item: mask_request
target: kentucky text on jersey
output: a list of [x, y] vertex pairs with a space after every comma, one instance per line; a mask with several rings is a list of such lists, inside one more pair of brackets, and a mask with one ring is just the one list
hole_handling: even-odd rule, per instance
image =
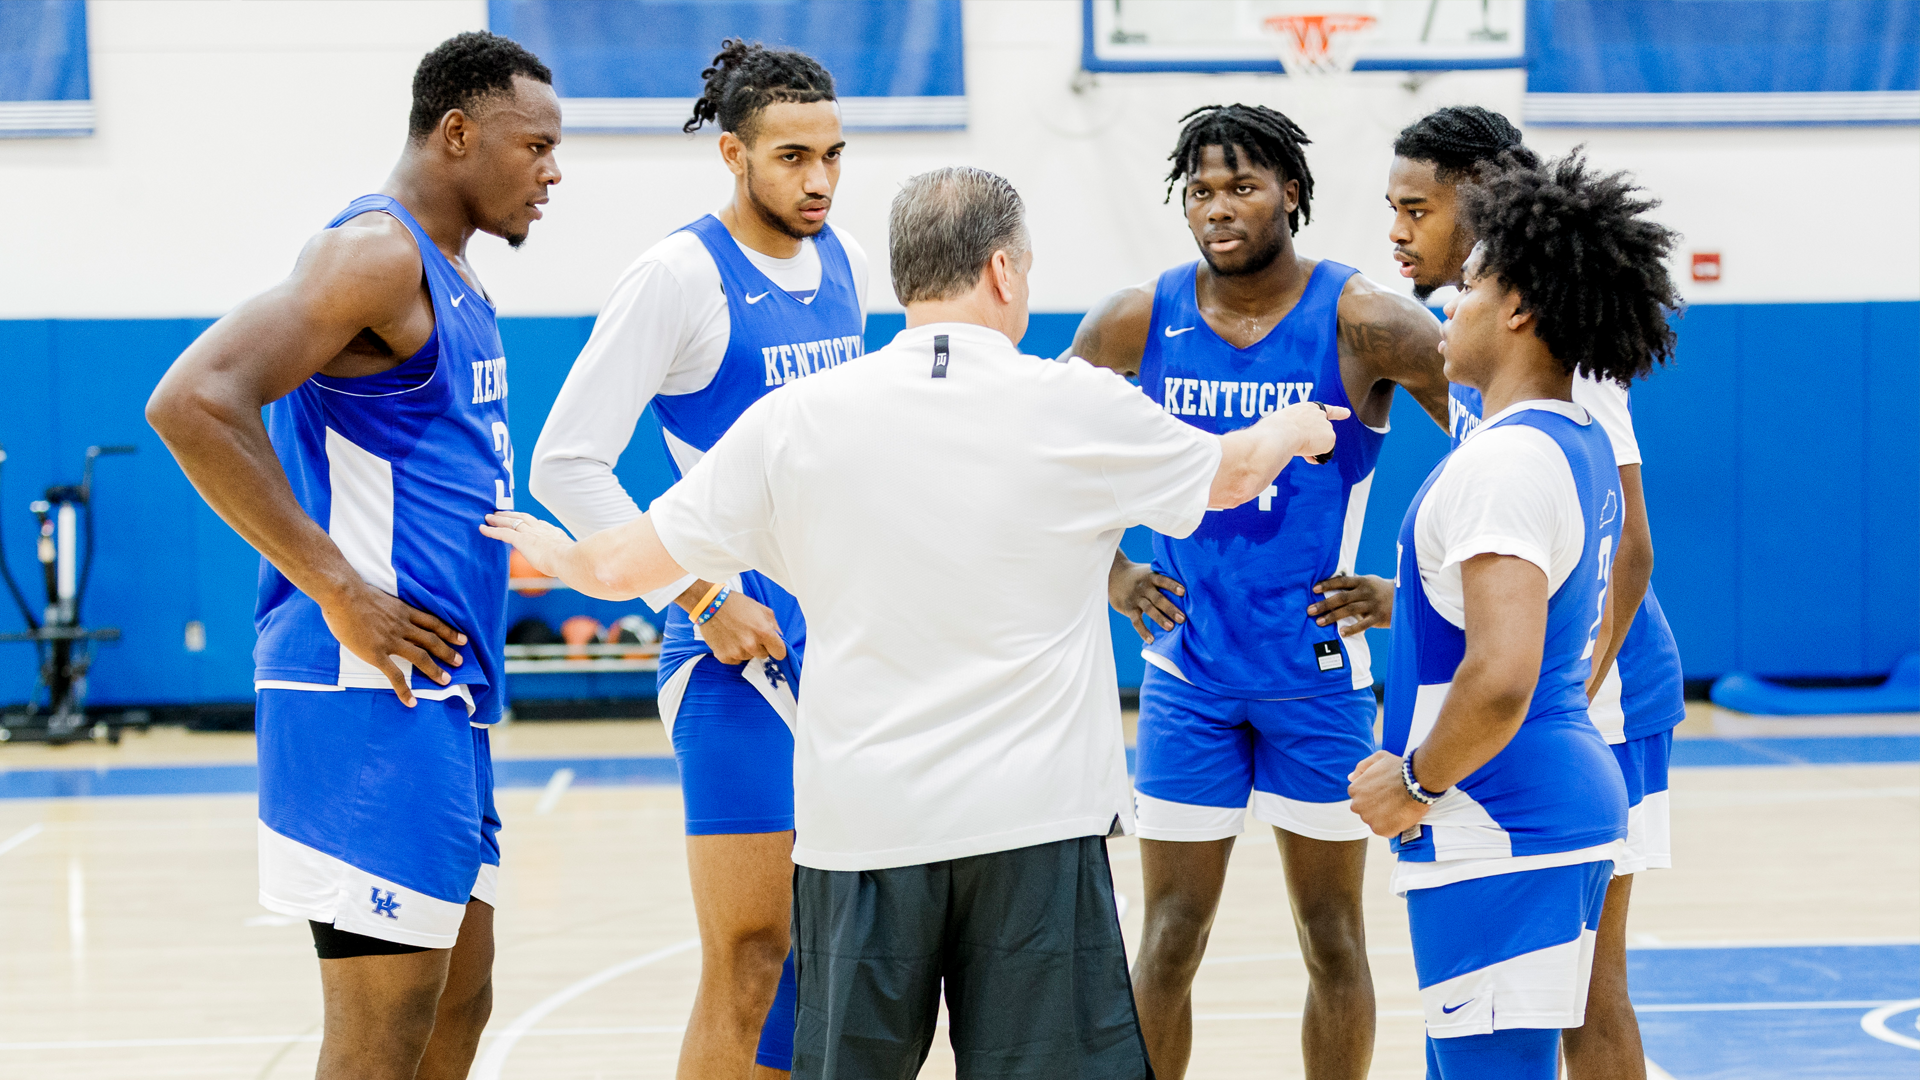
[[506, 362], [504, 356], [494, 359], [472, 362], [474, 386], [472, 404], [479, 404], [504, 399], [507, 395]]
[[[1307, 612], [1314, 584], [1353, 564], [1372, 473], [1385, 434], [1352, 417], [1334, 422], [1338, 443], [1329, 464], [1291, 464], [1258, 498], [1234, 509], [1209, 512], [1195, 533], [1181, 540], [1154, 537], [1154, 569], [1184, 584], [1186, 621], [1157, 636], [1145, 651], [1146, 662], [1212, 694], [1257, 699], [1303, 698], [1371, 687], [1372, 677], [1364, 636], [1341, 640], [1337, 628], [1319, 626]], [[1152, 327], [1139, 369], [1142, 392], [1159, 399], [1165, 411], [1202, 430], [1224, 435], [1288, 405], [1315, 400], [1346, 407], [1338, 345], [1338, 302], [1354, 269], [1324, 260], [1315, 267], [1296, 305], [1260, 340], [1240, 349], [1206, 325], [1195, 298], [1197, 262], [1169, 270], [1156, 281]]]
[[764, 362], [765, 386], [772, 387], [832, 368], [864, 353], [864, 339], [857, 334], [819, 340], [761, 347], [760, 351]]
[[[1229, 380], [1225, 381], [1169, 376], [1163, 376], [1164, 389], [1163, 408], [1171, 414], [1252, 418], [1265, 415], [1290, 404], [1312, 400], [1314, 382], [1262, 382]], [[1239, 403], [1239, 412], [1235, 412], [1236, 395]]]

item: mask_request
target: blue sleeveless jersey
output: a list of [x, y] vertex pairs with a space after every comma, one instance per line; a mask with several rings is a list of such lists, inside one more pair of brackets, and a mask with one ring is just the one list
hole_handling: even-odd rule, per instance
[[[1610, 741], [1630, 741], [1671, 730], [1685, 718], [1684, 677], [1676, 641], [1653, 589], [1649, 586], [1616, 656], [1615, 665], [1621, 685], [1620, 709], [1624, 718], [1621, 730], [1604, 732]], [[1482, 399], [1478, 390], [1459, 384], [1449, 384], [1449, 412], [1454, 447], [1482, 422]]]
[[[717, 265], [728, 305], [729, 339], [724, 359], [709, 386], [688, 394], [655, 396], [652, 401], [677, 479], [682, 471], [673, 440], [704, 455], [750, 405], [786, 382], [835, 367], [864, 353], [864, 323], [849, 261], [832, 228], [824, 229], [813, 238], [822, 267], [819, 287], [810, 299], [801, 300], [780, 289], [746, 258], [722, 223], [710, 214], [685, 227], [701, 241]], [[785, 667], [797, 681], [805, 645], [805, 623], [794, 597], [762, 575], [751, 571], [741, 574], [742, 591], [773, 610], [790, 653]], [[677, 604], [668, 606], [658, 678], [664, 684], [688, 659], [711, 652], [696, 635], [688, 615]]]
[[[476, 531], [488, 511], [513, 508], [512, 452], [507, 429], [507, 375], [494, 311], [488, 300], [462, 278], [404, 206], [389, 196], [369, 195], [355, 201], [328, 224], [329, 229], [367, 212], [386, 212], [403, 223], [416, 240], [433, 307], [434, 331], [423, 348], [389, 371], [359, 378], [334, 378], [318, 373], [265, 410], [270, 438], [302, 508], [326, 530], [354, 568], [369, 583], [467, 634], [462, 665], [446, 670], [474, 696], [476, 723], [497, 721], [502, 703], [508, 550]], [[318, 607], [263, 558], [256, 615], [255, 680], [390, 690], [379, 670], [342, 648], [328, 629]], [[411, 685], [429, 692], [440, 688], [416, 670]]]
[[[1372, 475], [1384, 436], [1352, 417], [1334, 423], [1338, 439], [1332, 460], [1323, 466], [1296, 460], [1258, 498], [1231, 510], [1211, 511], [1188, 539], [1154, 536], [1154, 570], [1184, 584], [1186, 621], [1146, 646], [1147, 658], [1201, 689], [1225, 696], [1261, 699], [1302, 698], [1372, 686], [1365, 636], [1342, 639], [1334, 626], [1318, 627], [1305, 610], [1317, 599], [1311, 586], [1353, 564]], [[1140, 386], [1168, 412], [1218, 435], [1241, 429], [1278, 408], [1309, 399], [1350, 408], [1341, 374], [1336, 318], [1339, 298], [1354, 268], [1321, 260], [1296, 305], [1260, 342], [1238, 350], [1212, 331], [1198, 310], [1195, 291], [1198, 262], [1164, 272], [1156, 285], [1150, 332], [1140, 365]]]
[[[1460, 782], [1429, 814], [1416, 839], [1395, 838], [1392, 846], [1402, 861], [1516, 857], [1582, 850], [1626, 836], [1626, 792], [1618, 763], [1587, 716], [1585, 683], [1621, 523], [1618, 476], [1608, 438], [1597, 421], [1584, 425], [1546, 410], [1523, 410], [1496, 424], [1532, 426], [1553, 438], [1569, 464], [1584, 513], [1585, 535], [1579, 564], [1550, 597], [1540, 673], [1526, 716], [1515, 736], [1493, 759]], [[1464, 653], [1465, 632], [1442, 617], [1426, 598], [1418, 563], [1415, 529], [1419, 508], [1452, 459], [1451, 453], [1436, 466], [1407, 509], [1399, 536], [1399, 560], [1392, 637], [1394, 679], [1387, 686], [1382, 746], [1400, 756], [1427, 737]]]

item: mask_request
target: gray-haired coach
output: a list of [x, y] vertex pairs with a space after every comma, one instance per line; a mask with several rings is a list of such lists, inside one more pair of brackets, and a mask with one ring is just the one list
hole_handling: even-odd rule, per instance
[[645, 517], [580, 541], [521, 513], [493, 514], [483, 532], [517, 545], [538, 568], [593, 596], [628, 599], [692, 573], [716, 582], [755, 568], [791, 591], [808, 614], [810, 638], [795, 744], [795, 929], [800, 993], [794, 1075], [807, 1078], [913, 1077], [930, 1049], [943, 978], [960, 1076], [1139, 1078], [1149, 1073], [1134, 1011], [1103, 838], [1132, 822], [1106, 607], [1106, 576], [1123, 530], [1138, 523], [1179, 538], [1194, 531], [1206, 509], [1235, 506], [1264, 490], [1293, 456], [1326, 453], [1335, 439], [1324, 410], [1310, 403], [1274, 412], [1249, 428], [1217, 438], [1166, 414], [1119, 376], [1076, 359], [1059, 363], [1021, 354], [1032, 258], [1020, 197], [1004, 179], [976, 168], [945, 168], [910, 179], [891, 205], [891, 272], [908, 327], [886, 348], [763, 397]]

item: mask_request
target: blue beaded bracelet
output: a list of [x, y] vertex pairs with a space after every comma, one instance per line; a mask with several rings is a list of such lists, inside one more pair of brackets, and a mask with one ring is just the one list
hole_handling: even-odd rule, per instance
[[1403, 783], [1409, 795], [1417, 801], [1427, 806], [1433, 806], [1444, 796], [1445, 792], [1436, 793], [1428, 791], [1418, 783], [1413, 770], [1413, 752], [1409, 751], [1402, 759], [1402, 775]]
[[701, 625], [713, 618], [729, 598], [731, 594], [731, 588], [723, 585], [715, 596], [692, 620], [695, 625]]

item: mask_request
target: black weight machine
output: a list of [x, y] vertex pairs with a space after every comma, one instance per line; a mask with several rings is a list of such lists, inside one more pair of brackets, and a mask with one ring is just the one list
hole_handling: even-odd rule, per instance
[[[80, 611], [90, 577], [94, 547], [92, 495], [95, 462], [100, 457], [133, 454], [136, 446], [91, 446], [86, 450], [81, 483], [48, 487], [42, 499], [29, 504], [37, 524], [36, 555], [42, 567], [47, 603], [38, 617], [10, 571], [0, 544], [0, 573], [27, 626], [25, 633], [0, 634], [0, 642], [32, 642], [39, 656], [39, 677], [25, 712], [0, 716], [0, 741], [33, 740], [58, 744], [86, 737], [117, 742], [122, 726], [144, 726], [149, 717], [142, 711], [122, 715], [117, 724], [104, 718], [89, 725], [85, 704], [88, 672], [96, 643], [118, 641], [122, 633], [117, 627], [87, 628], [81, 625]], [[42, 686], [48, 691], [44, 710], [38, 698]], [[7, 459], [0, 447], [0, 467]]]

